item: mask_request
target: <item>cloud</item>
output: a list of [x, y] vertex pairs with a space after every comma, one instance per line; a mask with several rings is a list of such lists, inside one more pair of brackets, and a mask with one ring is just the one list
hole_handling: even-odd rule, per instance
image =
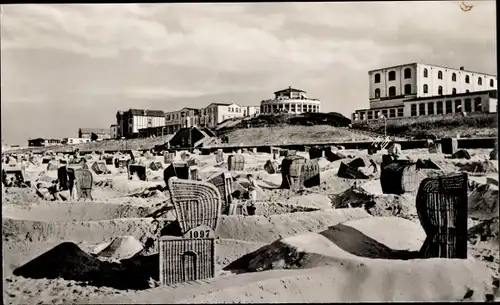
[[[22, 133], [36, 133], [39, 129], [30, 125], [20, 134], [12, 131], [17, 123], [14, 114], [31, 111], [32, 123], [44, 124], [36, 115], [40, 108], [59, 109], [65, 113], [76, 112], [81, 120], [64, 119], [48, 126], [47, 133], [78, 129], [83, 122], [106, 127], [113, 122], [116, 110], [134, 107], [154, 107], [168, 111], [188, 106], [199, 107], [224, 98], [247, 104], [257, 104], [278, 89], [289, 86], [302, 88], [323, 101], [323, 110], [337, 111], [347, 115], [355, 109], [368, 107], [368, 91], [367, 70], [409, 62], [420, 62], [454, 67], [465, 66], [470, 69], [496, 74], [495, 2], [474, 1], [475, 7], [468, 13], [461, 12], [458, 2], [435, 1], [428, 2], [259, 3], [195, 4], [156, 4], [6, 5], [3, 10], [1, 47], [2, 55], [1, 75], [2, 93], [2, 121], [3, 137], [18, 141]], [[57, 121], [57, 110], [45, 113], [53, 123]]]

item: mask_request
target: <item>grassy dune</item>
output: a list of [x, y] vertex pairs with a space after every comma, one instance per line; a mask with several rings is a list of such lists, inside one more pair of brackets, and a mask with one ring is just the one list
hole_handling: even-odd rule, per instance
[[[484, 137], [496, 137], [498, 132], [497, 117], [496, 113], [482, 113], [478, 114], [470, 114], [464, 117], [460, 115], [437, 116], [423, 117], [410, 117], [398, 119], [392, 119], [387, 121], [387, 133], [391, 135], [419, 138], [435, 137], [440, 138], [453, 136], [454, 137], [459, 133], [461, 138]], [[352, 128], [380, 133], [384, 133], [384, 125], [383, 121], [377, 121], [368, 123], [364, 122], [360, 123], [354, 123]]]
[[284, 144], [307, 143], [342, 141], [361, 140], [372, 139], [368, 135], [358, 132], [354, 132], [346, 128], [342, 128], [325, 125], [320, 125], [316, 126], [288, 126], [266, 127], [243, 129], [237, 129], [232, 131], [227, 134], [229, 138], [229, 144], [238, 145], [238, 144], [247, 145], [253, 144], [257, 145], [270, 144]]

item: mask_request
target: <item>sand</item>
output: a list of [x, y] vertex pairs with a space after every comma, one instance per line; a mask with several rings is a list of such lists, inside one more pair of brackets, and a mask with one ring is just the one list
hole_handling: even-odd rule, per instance
[[[415, 255], [426, 237], [414, 212], [414, 194], [382, 195], [378, 178], [361, 181], [336, 177], [340, 161], [330, 162], [319, 158], [321, 185], [299, 193], [277, 189], [281, 183], [281, 174], [269, 174], [263, 170], [264, 163], [273, 156], [262, 153], [243, 153], [246, 162], [244, 171], [232, 173], [242, 185], [247, 185], [246, 174], [252, 173], [263, 190], [259, 195], [255, 216], [222, 216], [216, 232], [216, 277], [169, 287], [154, 287], [158, 274], [157, 238], [177, 216], [171, 209], [157, 219], [151, 217], [154, 212], [170, 205], [169, 194], [161, 189], [164, 185], [161, 171], [148, 171], [148, 181], [128, 180], [126, 173], [109, 166], [110, 174], [94, 176], [93, 202], [46, 202], [37, 197], [31, 189], [8, 188], [2, 196], [4, 278], [4, 298], [6, 304], [132, 303], [233, 302], [237, 300], [245, 302], [420, 301], [461, 300], [473, 290], [470, 300], [484, 300], [491, 286], [491, 273], [498, 277], [498, 219], [487, 219], [489, 214], [498, 213], [498, 205], [493, 204], [499, 193], [493, 186], [485, 187], [487, 173], [472, 177], [476, 184], [470, 191], [469, 202], [472, 211], [470, 220], [468, 260], [416, 259]], [[412, 159], [429, 158], [445, 171], [455, 171], [474, 162], [483, 162], [490, 151], [470, 150], [471, 160], [447, 160], [442, 154], [428, 155], [424, 149], [403, 152]], [[197, 155], [200, 176], [204, 178], [227, 170], [227, 162], [217, 166], [214, 155]], [[57, 177], [57, 171], [46, 171], [47, 164], [27, 168], [27, 176], [33, 180], [39, 177], [49, 182]], [[257, 272], [222, 270], [228, 266], [247, 261], [257, 250], [260, 254], [244, 265]], [[351, 160], [357, 157], [367, 158], [366, 151], [346, 150], [344, 154]], [[366, 195], [346, 196], [352, 187], [359, 188]], [[369, 157], [380, 165], [381, 152]], [[498, 161], [491, 161], [490, 168], [498, 168]], [[13, 275], [14, 270], [23, 273], [26, 277]], [[345, 201], [334, 200], [340, 195]], [[163, 162], [163, 156], [154, 159]], [[53, 254], [43, 256], [48, 251]]]

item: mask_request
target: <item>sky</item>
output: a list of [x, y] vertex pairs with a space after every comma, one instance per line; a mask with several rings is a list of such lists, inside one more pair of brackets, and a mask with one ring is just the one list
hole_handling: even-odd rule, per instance
[[456, 68], [464, 65], [467, 69], [496, 75], [496, 44], [495, 1], [474, 1], [472, 10], [463, 13], [457, 0], [430, 2], [360, 2], [276, 3], [120, 4], [2, 5], [1, 27], [1, 130], [3, 143], [26, 145], [29, 138], [44, 137], [77, 137], [78, 128], [107, 128], [116, 121], [116, 111], [134, 108], [173, 111], [186, 107], [203, 107], [213, 102], [233, 102], [243, 105], [259, 105], [261, 101], [272, 97], [273, 92], [290, 86], [307, 91], [309, 97], [322, 100], [322, 111], [341, 113], [348, 117], [355, 109], [368, 108], [368, 70], [415, 62], [440, 65]]

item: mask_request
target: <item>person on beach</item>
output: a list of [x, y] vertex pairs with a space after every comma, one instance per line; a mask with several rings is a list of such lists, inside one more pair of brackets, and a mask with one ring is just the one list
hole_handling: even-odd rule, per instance
[[251, 173], [246, 176], [250, 183], [248, 188], [250, 197], [250, 201], [248, 205], [247, 206], [247, 211], [249, 215], [254, 215], [255, 209], [255, 204], [257, 200], [257, 192], [259, 188]]

